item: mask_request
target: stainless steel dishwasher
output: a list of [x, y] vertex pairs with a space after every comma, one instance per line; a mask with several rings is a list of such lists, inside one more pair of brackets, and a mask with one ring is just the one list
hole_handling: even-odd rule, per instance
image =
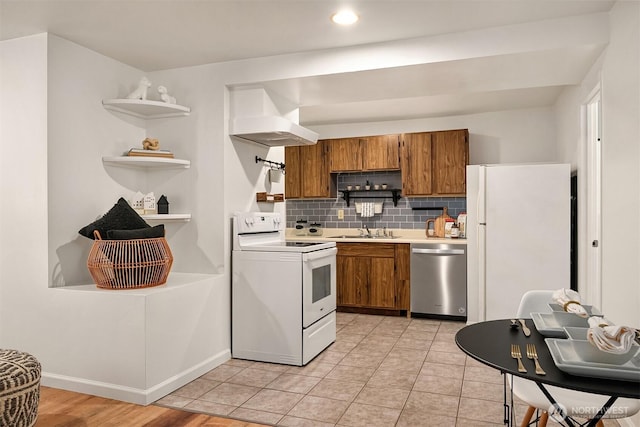
[[411, 274], [410, 279], [411, 315], [456, 320], [466, 320], [467, 314], [467, 282], [466, 244], [429, 243], [427, 244], [412, 244], [410, 266]]

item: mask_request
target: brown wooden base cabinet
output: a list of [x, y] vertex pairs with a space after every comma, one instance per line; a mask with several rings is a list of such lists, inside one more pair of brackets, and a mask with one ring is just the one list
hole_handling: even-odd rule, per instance
[[350, 308], [396, 310], [409, 310], [409, 259], [410, 255], [409, 244], [373, 243], [337, 243], [338, 252], [337, 257], [337, 304], [339, 308]]

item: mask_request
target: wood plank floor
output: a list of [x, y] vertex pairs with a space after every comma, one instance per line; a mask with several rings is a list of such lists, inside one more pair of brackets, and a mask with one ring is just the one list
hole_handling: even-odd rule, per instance
[[42, 386], [41, 390], [38, 419], [35, 427], [109, 427], [113, 426], [124, 427], [196, 427], [200, 426], [217, 427], [264, 427], [260, 424], [252, 423], [166, 408], [152, 405], [144, 406], [78, 393]]

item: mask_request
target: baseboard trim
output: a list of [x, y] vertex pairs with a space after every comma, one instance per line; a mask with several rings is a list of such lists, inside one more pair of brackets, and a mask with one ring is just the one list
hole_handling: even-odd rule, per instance
[[45, 386], [108, 398], [143, 405], [150, 404], [190, 382], [214, 368], [220, 365], [231, 358], [230, 349], [226, 349], [198, 364], [147, 389], [139, 389], [116, 384], [97, 381], [45, 372], [41, 375], [41, 384]]

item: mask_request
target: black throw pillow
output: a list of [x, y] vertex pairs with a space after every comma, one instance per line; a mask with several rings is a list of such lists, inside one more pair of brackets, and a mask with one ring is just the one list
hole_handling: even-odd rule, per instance
[[165, 233], [164, 226], [165, 225], [161, 224], [156, 226], [138, 229], [130, 230], [108, 230], [106, 237], [109, 240], [121, 240], [140, 239], [155, 238], [164, 237]]
[[88, 225], [79, 230], [79, 234], [94, 240], [94, 230], [98, 230], [102, 239], [106, 238], [109, 230], [132, 230], [146, 228], [151, 228], [144, 220], [128, 203], [122, 196], [118, 201], [105, 215]]

